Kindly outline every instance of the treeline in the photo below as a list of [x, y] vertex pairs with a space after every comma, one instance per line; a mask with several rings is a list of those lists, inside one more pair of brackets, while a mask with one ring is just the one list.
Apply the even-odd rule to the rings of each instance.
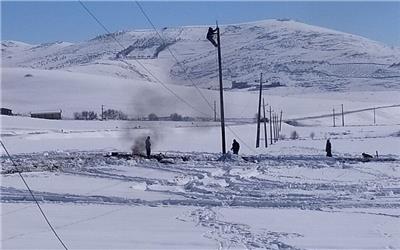
[[183, 116], [177, 113], [170, 114], [170, 116], [164, 117], [160, 117], [153, 113], [152, 113], [148, 115], [148, 120], [151, 121], [187, 121], [195, 121], [196, 119], [192, 117], [187, 116]]
[[123, 112], [119, 110], [112, 109], [108, 109], [103, 112], [103, 115], [99, 115], [93, 111], [88, 111], [74, 112], [73, 116], [75, 120], [124, 120], [128, 120], [128, 115]]
[[[154, 113], [150, 113], [147, 117], [142, 117], [134, 119], [129, 119], [127, 114], [119, 110], [112, 109], [108, 109], [103, 111], [103, 115], [97, 113], [93, 111], [86, 110], [79, 112], [73, 112], [73, 119], [78, 120], [137, 120], [160, 121], [193, 121], [202, 120], [201, 118], [196, 118], [187, 116], [183, 116], [177, 113], [173, 113], [168, 116], [159, 116]], [[204, 119], [205, 121], [209, 119]]]

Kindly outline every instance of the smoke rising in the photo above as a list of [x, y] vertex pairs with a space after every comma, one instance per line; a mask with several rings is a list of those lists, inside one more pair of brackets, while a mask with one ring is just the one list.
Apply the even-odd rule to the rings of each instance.
[[145, 142], [147, 138], [147, 136], [150, 136], [151, 146], [152, 152], [154, 148], [157, 148], [157, 144], [161, 143], [162, 137], [160, 132], [161, 131], [153, 128], [151, 128], [148, 133], [144, 135], [143, 134], [132, 138], [132, 145], [130, 149], [133, 154], [144, 154], [145, 152]]
[[[180, 101], [157, 84], [150, 83], [145, 87], [126, 89], [126, 91], [131, 92], [132, 99], [127, 108], [129, 115], [135, 118], [147, 118], [150, 113], [153, 113], [160, 117], [169, 117], [171, 114], [176, 113], [183, 116], [196, 117], [205, 116], [189, 107]], [[151, 138], [152, 152], [156, 150], [161, 141], [162, 143], [165, 126], [174, 126], [180, 123], [169, 123], [158, 121], [132, 121], [128, 123], [128, 128], [124, 130], [123, 139], [131, 145], [130, 150], [135, 154], [140, 154], [145, 153], [145, 141], [148, 135]], [[181, 97], [191, 103], [197, 108], [211, 114], [210, 109], [194, 88], [190, 88], [181, 86], [178, 88], [170, 86]]]

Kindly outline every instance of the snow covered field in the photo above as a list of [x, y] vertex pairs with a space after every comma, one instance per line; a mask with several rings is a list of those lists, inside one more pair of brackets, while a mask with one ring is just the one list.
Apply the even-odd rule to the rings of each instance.
[[[296, 130], [301, 137], [296, 140], [284, 139], [266, 149], [253, 150], [254, 124], [229, 126], [241, 139], [241, 157], [230, 156], [226, 161], [218, 161], [220, 147], [218, 123], [124, 122], [51, 121], [19, 117], [2, 117], [2, 139], [23, 171], [24, 176], [41, 203], [50, 220], [70, 249], [217, 249], [242, 248], [301, 249], [400, 249], [400, 148], [399, 125], [331, 127], [325, 126], [294, 127], [284, 124], [282, 133], [288, 138], [292, 130]], [[2, 155], [1, 195], [2, 249], [52, 249], [60, 247], [41, 217], [28, 192], [8, 159]], [[109, 157], [109, 151], [129, 152], [134, 141], [146, 134], [152, 134], [155, 153], [162, 153], [172, 158], [161, 163], [154, 159]], [[324, 149], [326, 138], [332, 139], [334, 159], [325, 158]], [[361, 152], [373, 153], [379, 151], [379, 159], [364, 163], [361, 159]], [[228, 143], [236, 136], [227, 129]], [[316, 135], [310, 139], [311, 131]]]

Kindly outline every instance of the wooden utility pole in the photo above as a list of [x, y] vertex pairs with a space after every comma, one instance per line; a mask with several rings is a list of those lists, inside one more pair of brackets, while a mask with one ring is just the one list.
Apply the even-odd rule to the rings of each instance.
[[374, 125], [376, 125], [376, 110], [375, 106], [373, 110], [374, 118]]
[[267, 149], [268, 145], [267, 134], [266, 119], [265, 105], [264, 98], [263, 99], [263, 111], [264, 127], [264, 132], [265, 146]]
[[277, 113], [276, 117], [277, 129], [277, 142], [279, 140], [280, 128], [279, 120], [279, 116]]
[[274, 139], [276, 143], [278, 140], [278, 115], [276, 114], [274, 114], [274, 128], [275, 132]]
[[270, 143], [272, 146], [273, 142], [273, 138], [272, 125], [272, 107], [270, 106], [269, 112], [270, 120], [269, 118], [270, 132]]
[[258, 109], [257, 120], [257, 127], [256, 144], [256, 148], [260, 147], [259, 146], [260, 136], [260, 129], [261, 111], [261, 107], [262, 89], [262, 72], [260, 75], [260, 80], [259, 97]]
[[216, 102], [214, 99], [214, 122], [218, 121], [217, 120], [216, 106]]
[[277, 133], [277, 128], [276, 124], [277, 126], [276, 119], [276, 114], [273, 114], [272, 117], [273, 120], [274, 118], [274, 142], [278, 141], [277, 140], [277, 139], [276, 136], [277, 138], [276, 131]]
[[345, 125], [344, 120], [344, 113], [343, 104], [341, 104], [342, 118], [342, 124], [343, 128], [345, 126], [344, 123]]
[[335, 110], [333, 107], [333, 127], [335, 127]]
[[275, 119], [275, 115], [273, 112], [272, 117], [272, 122], [273, 136], [273, 142], [277, 141], [276, 140], [276, 130]]
[[220, 34], [220, 30], [217, 22], [217, 29], [216, 27], [217, 35], [218, 55], [219, 73], [219, 77], [220, 97], [220, 111], [221, 121], [222, 149], [222, 153], [225, 154], [226, 154], [225, 134], [225, 128], [224, 111], [223, 92], [222, 72], [222, 68], [221, 51]]
[[[225, 127], [224, 112], [223, 93], [222, 72], [221, 48], [220, 35], [220, 30], [218, 26], [218, 21], [216, 24], [216, 30], [211, 27], [209, 27], [206, 37], [218, 50], [218, 55], [219, 75], [220, 99], [220, 115], [221, 121], [222, 153], [226, 154], [225, 133]], [[214, 37], [215, 33], [217, 36], [217, 42], [215, 42]]]

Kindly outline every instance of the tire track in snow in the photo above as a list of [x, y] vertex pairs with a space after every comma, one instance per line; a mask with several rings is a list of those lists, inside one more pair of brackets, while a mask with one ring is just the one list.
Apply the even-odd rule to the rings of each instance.
[[[45, 202], [60, 202], [120, 204], [154, 206], [161, 204], [168, 205], [218, 206], [222, 204], [230, 206], [257, 207], [292, 207], [314, 209], [320, 209], [326, 207], [364, 207], [368, 206], [379, 207], [399, 207], [400, 201], [400, 188], [396, 183], [400, 178], [392, 177], [379, 172], [375, 173], [369, 168], [365, 171], [359, 165], [337, 166], [337, 160], [329, 159], [319, 156], [288, 156], [276, 157], [265, 155], [247, 157], [247, 161], [238, 160], [225, 162], [216, 161], [217, 155], [213, 156], [208, 153], [203, 159], [200, 155], [193, 153], [187, 155], [196, 160], [180, 161], [175, 164], [164, 164], [142, 159], [126, 160], [110, 157], [104, 157], [104, 154], [93, 152], [75, 152], [62, 153], [53, 152], [41, 154], [27, 154], [15, 156], [19, 161], [26, 164], [27, 169], [42, 170], [48, 170], [45, 159], [51, 164], [58, 166], [57, 171], [62, 173], [107, 180], [121, 181], [121, 183], [133, 182], [146, 183], [146, 191], [179, 196], [183, 199], [167, 199], [155, 201], [149, 201], [137, 199], [127, 199], [116, 196], [62, 194], [41, 192], [37, 192]], [[304, 174], [297, 178], [287, 175], [283, 177], [279, 174], [275, 174], [272, 170], [284, 170], [290, 173], [291, 169], [298, 171], [303, 169], [317, 171], [321, 168], [329, 170], [359, 172], [371, 176], [373, 181], [352, 182], [348, 181], [336, 182], [329, 179], [313, 178]], [[29, 201], [21, 190], [2, 187], [3, 195], [2, 202], [18, 202]], [[134, 171], [127, 171], [130, 166], [172, 173], [175, 178], [157, 178], [157, 175], [147, 176], [134, 176]], [[95, 189], [101, 190], [118, 185], [113, 183]], [[389, 189], [381, 185], [382, 180], [385, 184], [391, 184]], [[372, 164], [393, 164], [375, 162]], [[91, 189], [87, 194], [96, 191]], [[112, 166], [119, 166], [117, 170]]]

